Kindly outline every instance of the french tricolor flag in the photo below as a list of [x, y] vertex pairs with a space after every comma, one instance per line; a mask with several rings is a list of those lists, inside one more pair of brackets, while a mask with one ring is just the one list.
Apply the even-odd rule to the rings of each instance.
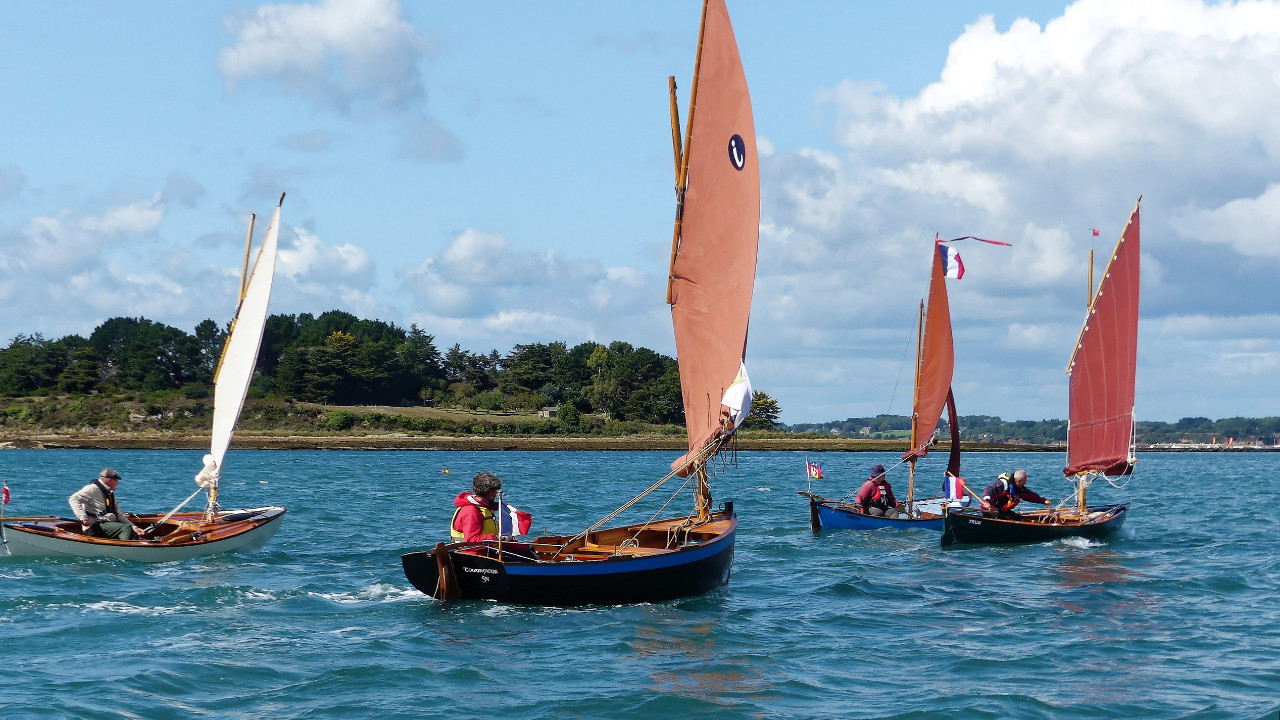
[[495, 514], [499, 521], [499, 535], [510, 537], [527, 534], [530, 528], [532, 520], [531, 514], [520, 510], [504, 502], [499, 502], [498, 509]]
[[945, 276], [949, 278], [960, 279], [964, 276], [964, 266], [959, 254], [954, 248], [944, 244], [939, 244], [938, 247], [941, 255]]
[[943, 490], [948, 500], [963, 500], [966, 496], [965, 482], [963, 478], [955, 476], [947, 475], [944, 479], [944, 483]]

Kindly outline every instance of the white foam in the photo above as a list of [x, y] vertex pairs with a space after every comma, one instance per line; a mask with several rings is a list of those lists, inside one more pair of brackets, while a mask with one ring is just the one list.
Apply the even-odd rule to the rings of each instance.
[[145, 607], [117, 601], [100, 601], [83, 606], [85, 610], [96, 611], [102, 611], [127, 615], [163, 616], [195, 612], [199, 611], [196, 606], [187, 604], [168, 607]]
[[1082, 537], [1066, 537], [1061, 540], [1062, 544], [1081, 549], [1100, 546], [1104, 544], [1101, 541]]
[[409, 588], [383, 583], [376, 583], [371, 586], [356, 591], [329, 593], [310, 593], [313, 595], [339, 604], [356, 604], [370, 602], [395, 602], [418, 598], [422, 595], [415, 588]]

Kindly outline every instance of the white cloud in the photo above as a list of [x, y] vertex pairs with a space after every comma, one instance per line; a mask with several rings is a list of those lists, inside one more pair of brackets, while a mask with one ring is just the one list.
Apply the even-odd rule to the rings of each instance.
[[158, 195], [152, 199], [134, 202], [127, 205], [115, 207], [100, 216], [85, 217], [80, 224], [83, 229], [92, 233], [106, 234], [131, 233], [143, 233], [152, 231], [159, 227], [164, 217], [164, 207]]
[[224, 22], [235, 43], [220, 50], [215, 63], [231, 87], [248, 80], [267, 79], [275, 81], [287, 91], [344, 114], [373, 114], [391, 117], [400, 134], [402, 153], [421, 161], [456, 160], [463, 154], [460, 139], [425, 112], [426, 91], [419, 65], [433, 47], [430, 39], [415, 30], [396, 0], [322, 0], [316, 4], [267, 5], [227, 18]]
[[1280, 257], [1280, 184], [1269, 184], [1263, 193], [1256, 197], [1234, 199], [1212, 210], [1187, 210], [1180, 213], [1181, 221], [1174, 225], [1175, 231], [1183, 237], [1204, 242], [1228, 245], [1243, 255], [1254, 257]]
[[635, 344], [670, 353], [670, 320], [663, 299], [662, 280], [630, 267], [604, 267], [596, 260], [566, 260], [556, 252], [517, 252], [506, 237], [469, 228], [455, 236], [439, 254], [401, 272], [402, 285], [411, 297], [410, 320], [435, 332], [452, 331], [458, 337], [497, 345], [497, 341], [522, 342], [534, 338], [544, 340], [615, 340], [627, 335]]
[[347, 310], [363, 317], [385, 317], [389, 309], [372, 298], [372, 292], [376, 279], [375, 264], [365, 249], [349, 243], [330, 245], [324, 242], [315, 234], [304, 228], [289, 226], [281, 229], [276, 272], [276, 284], [273, 290], [272, 312], [322, 312], [332, 309]]
[[390, 105], [402, 104], [421, 98], [425, 92], [416, 62], [428, 43], [403, 16], [399, 3], [392, 0], [324, 0], [317, 4], [283, 5], [262, 5], [252, 11], [225, 19], [226, 28], [237, 38], [235, 44], [218, 52], [216, 65], [232, 84], [247, 79], [274, 77], [294, 91], [345, 108], [360, 98]]
[[[815, 95], [834, 109], [843, 155], [813, 148], [778, 148], [762, 159], [763, 211], [758, 289], [752, 327], [752, 351], [777, 357], [753, 378], [760, 387], [787, 386], [796, 392], [780, 397], [787, 420], [829, 419], [832, 390], [807, 381], [812, 367], [844, 367], [848, 385], [839, 392], [867, 410], [884, 406], [866, 399], [888, 394], [862, 378], [888, 383], [902, 344], [892, 338], [914, 334], [914, 307], [925, 292], [931, 239], [972, 235], [1011, 242], [1012, 249], [964, 243], [966, 279], [949, 284], [957, 347], [957, 387], [970, 383], [967, 411], [1031, 418], [1061, 415], [1065, 398], [1060, 376], [1085, 303], [1088, 251], [1096, 250], [1095, 282], [1136, 198], [1143, 193], [1143, 328], [1196, 311], [1221, 314], [1222, 347], [1205, 353], [1192, 373], [1267, 373], [1273, 346], [1247, 349], [1259, 312], [1274, 306], [1273, 296], [1247, 295], [1280, 267], [1280, 124], [1280, 2], [1205, 3], [1194, 0], [1155, 0], [1139, 3], [1080, 0], [1043, 26], [1021, 19], [1001, 31], [990, 17], [980, 18], [953, 42], [939, 78], [913, 97], [895, 97], [876, 85], [853, 77]], [[1140, 404], [1153, 417], [1176, 416], [1205, 400], [1162, 389], [1176, 377], [1177, 347], [1166, 335], [1144, 331], [1140, 339]], [[788, 365], [777, 348], [808, 348], [812, 356]], [[1197, 247], [1203, 241], [1225, 250], [1213, 254]]]

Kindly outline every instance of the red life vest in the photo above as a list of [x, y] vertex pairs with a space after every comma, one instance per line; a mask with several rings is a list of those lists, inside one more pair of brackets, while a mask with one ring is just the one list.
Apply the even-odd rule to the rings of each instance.
[[[497, 520], [491, 509], [475, 500], [473, 496], [467, 496], [471, 504], [479, 510], [482, 518], [482, 525], [481, 534], [494, 535], [498, 534]], [[456, 524], [459, 512], [466, 507], [462, 505], [455, 510], [450, 525], [450, 537], [455, 542], [466, 540], [463, 532], [458, 529]]]

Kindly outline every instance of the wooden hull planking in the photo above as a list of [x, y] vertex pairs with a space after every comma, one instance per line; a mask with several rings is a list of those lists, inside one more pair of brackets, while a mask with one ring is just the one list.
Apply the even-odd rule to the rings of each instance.
[[[13, 557], [107, 557], [139, 562], [164, 562], [260, 547], [278, 531], [286, 511], [284, 507], [265, 507], [256, 509], [223, 511], [211, 521], [206, 521], [202, 512], [176, 514], [153, 533], [157, 539], [132, 541], [88, 536], [80, 532], [80, 523], [74, 519], [60, 519], [51, 521], [8, 523], [4, 525], [4, 553]], [[138, 527], [146, 527], [159, 520], [163, 514], [130, 516]]]

